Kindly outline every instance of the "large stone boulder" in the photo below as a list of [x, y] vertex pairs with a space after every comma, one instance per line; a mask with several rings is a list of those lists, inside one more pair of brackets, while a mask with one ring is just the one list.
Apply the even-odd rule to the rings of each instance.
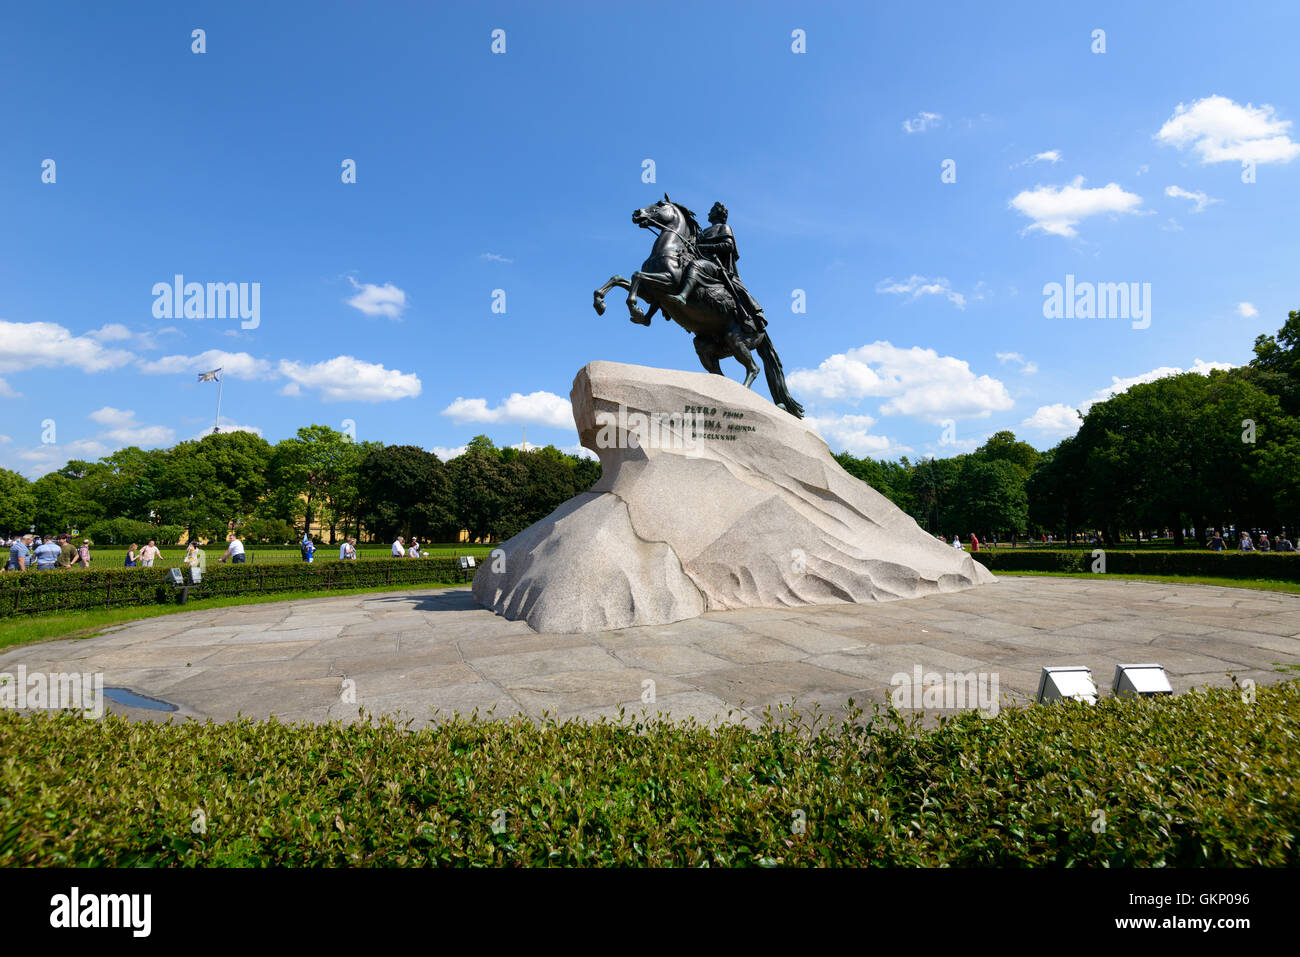
[[581, 443], [599, 456], [604, 473], [596, 485], [506, 542], [477, 571], [472, 590], [478, 602], [511, 619], [524, 619], [539, 632], [575, 632], [669, 623], [719, 609], [889, 600], [957, 590], [993, 581], [995, 576], [965, 553], [936, 540], [881, 494], [843, 470], [811, 427], [735, 381], [722, 376], [597, 361], [579, 371], [570, 394]]

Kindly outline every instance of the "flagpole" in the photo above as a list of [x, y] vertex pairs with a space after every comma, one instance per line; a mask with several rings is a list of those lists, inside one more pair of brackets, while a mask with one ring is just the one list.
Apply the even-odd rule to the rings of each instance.
[[216, 421], [215, 419], [213, 434], [217, 434], [219, 431], [219, 425], [221, 402], [222, 393], [224, 382], [223, 377], [218, 377], [219, 387], [219, 391], [216, 416]]

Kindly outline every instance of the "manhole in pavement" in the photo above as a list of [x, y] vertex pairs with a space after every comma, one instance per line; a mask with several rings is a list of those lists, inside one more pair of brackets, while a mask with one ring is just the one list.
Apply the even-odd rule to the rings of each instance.
[[138, 694], [126, 688], [114, 687], [105, 687], [103, 691], [104, 696], [110, 700], [119, 704], [142, 709], [172, 712], [177, 710], [177, 706], [161, 700]]

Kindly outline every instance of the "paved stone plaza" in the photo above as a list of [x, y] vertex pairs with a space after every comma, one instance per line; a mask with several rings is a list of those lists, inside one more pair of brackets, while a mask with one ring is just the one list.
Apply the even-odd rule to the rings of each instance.
[[[1230, 684], [1227, 672], [1263, 683], [1282, 679], [1274, 664], [1300, 662], [1300, 596], [1229, 588], [1058, 578], [1003, 577], [997, 583], [961, 592], [896, 602], [714, 612], [677, 624], [581, 634], [540, 634], [476, 606], [467, 588], [340, 597], [195, 611], [131, 623], [94, 638], [36, 643], [0, 654], [0, 671], [104, 672], [106, 687], [120, 687], [176, 705], [175, 715], [224, 720], [275, 715], [283, 721], [355, 720], [359, 708], [429, 721], [433, 710], [591, 718], [616, 715], [618, 708], [756, 725], [765, 708], [794, 699], [798, 707], [838, 712], [847, 700], [886, 702], [892, 676], [899, 672], [996, 673], [1002, 694], [1023, 701], [1034, 694], [1042, 665], [1087, 664], [1106, 695], [1117, 663], [1164, 664], [1176, 693], [1197, 686]], [[167, 714], [109, 703], [108, 710], [156, 721]], [[355, 704], [340, 700], [345, 678], [355, 682]], [[654, 681], [654, 704], [642, 703], [646, 680]]]

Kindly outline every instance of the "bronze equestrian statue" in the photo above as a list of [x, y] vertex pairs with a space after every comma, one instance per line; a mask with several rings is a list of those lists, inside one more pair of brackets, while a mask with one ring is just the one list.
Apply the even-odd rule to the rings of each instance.
[[[633, 224], [658, 233], [649, 256], [630, 280], [616, 275], [594, 292], [594, 309], [602, 316], [605, 311], [604, 295], [617, 285], [628, 290], [627, 302], [631, 321], [648, 326], [657, 310], [693, 334], [695, 349], [705, 370], [722, 376], [719, 359], [730, 355], [746, 367], [745, 387], [751, 387], [760, 370], [751, 352], [759, 353], [774, 404], [801, 419], [804, 411], [788, 390], [780, 360], [770, 340], [763, 311], [738, 276], [736, 265], [739, 255], [733, 231], [727, 224], [727, 208], [716, 202], [709, 213], [710, 228], [701, 231], [693, 212], [665, 196], [663, 200], [632, 213]], [[637, 304], [638, 297], [651, 304], [644, 314]]]

